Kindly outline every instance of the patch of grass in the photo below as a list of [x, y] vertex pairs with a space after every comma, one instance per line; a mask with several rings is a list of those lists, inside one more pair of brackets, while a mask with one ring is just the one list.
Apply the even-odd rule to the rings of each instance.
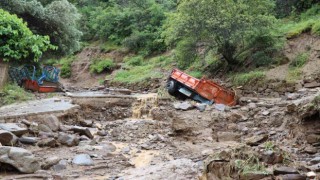
[[105, 53], [111, 52], [112, 51], [120, 49], [120, 46], [112, 42], [108, 41], [106, 42], [105, 42], [101, 44], [100, 45], [100, 50]]
[[311, 33], [318, 35], [320, 35], [320, 20], [319, 22], [320, 16], [320, 5], [315, 5], [304, 13], [301, 14], [296, 21], [292, 20], [283, 20], [279, 26], [278, 31], [279, 29], [280, 34], [284, 35], [288, 38], [293, 38], [301, 34], [302, 33], [311, 31]]
[[19, 86], [15, 84], [6, 84], [2, 91], [2, 95], [0, 98], [0, 105], [4, 105], [11, 104], [16, 102], [20, 102], [24, 101], [31, 100], [35, 99], [35, 96], [33, 94], [26, 91], [22, 88]]
[[73, 61], [75, 60], [75, 56], [67, 56], [69, 57], [65, 57], [61, 59], [60, 58], [59, 64], [61, 65], [61, 69], [60, 76], [63, 78], [70, 78], [72, 74], [71, 66]]
[[312, 29], [315, 22], [315, 20], [311, 19], [310, 20], [298, 22], [299, 23], [293, 23], [289, 24], [288, 28], [289, 27], [290, 28], [286, 34], [287, 38], [292, 38], [296, 37], [301, 34], [305, 32], [307, 32], [311, 30]]
[[203, 77], [203, 72], [199, 71], [191, 71], [187, 72], [188, 74], [194, 77], [199, 79]]
[[292, 83], [300, 79], [302, 74], [302, 72], [300, 68], [289, 68], [289, 69], [286, 79], [287, 82]]
[[126, 65], [131, 66], [140, 66], [142, 65], [144, 60], [143, 56], [135, 56], [131, 57], [126, 57], [124, 60], [126, 64]]
[[[129, 57], [125, 58], [125, 64], [124, 66], [125, 68], [115, 73], [115, 74], [112, 80], [113, 82], [126, 83], [132, 84], [133, 83], [147, 82], [151, 79], [163, 78], [164, 74], [159, 71], [162, 69], [171, 70], [172, 68], [173, 59], [171, 55], [161, 55], [163, 56], [159, 56], [153, 57], [149, 59], [144, 59], [143, 56], [137, 56]], [[107, 77], [108, 79], [111, 77]]]
[[145, 66], [137, 66], [127, 70], [122, 70], [117, 72], [113, 80], [113, 81], [117, 82], [126, 83], [135, 83], [145, 81], [149, 79], [159, 78], [163, 77], [162, 73], [158, 72], [155, 72], [154, 66], [152, 65], [147, 65]]
[[301, 53], [297, 55], [290, 64], [290, 67], [293, 68], [300, 68], [304, 66], [307, 61], [309, 57], [309, 53]]
[[116, 66], [116, 65], [113, 61], [113, 60], [108, 58], [106, 59], [97, 59], [93, 60], [92, 64], [90, 66], [90, 72], [93, 73], [99, 73], [97, 74], [101, 73], [106, 70], [107, 71], [109, 71], [115, 68]]
[[248, 157], [248, 159], [244, 160], [235, 160], [235, 166], [238, 170], [238, 172], [243, 174], [244, 175], [251, 173], [260, 172], [264, 174], [269, 174], [266, 170], [265, 166], [261, 163], [260, 164], [259, 158], [252, 155], [253, 156]]
[[261, 71], [250, 71], [252, 72], [238, 74], [234, 75], [232, 79], [234, 84], [240, 86], [238, 85], [243, 85], [247, 84], [256, 83], [258, 81], [263, 81], [265, 77], [265, 73]]
[[268, 141], [263, 144], [266, 151], [267, 150], [272, 150], [272, 152], [275, 148], [275, 144], [271, 141]]

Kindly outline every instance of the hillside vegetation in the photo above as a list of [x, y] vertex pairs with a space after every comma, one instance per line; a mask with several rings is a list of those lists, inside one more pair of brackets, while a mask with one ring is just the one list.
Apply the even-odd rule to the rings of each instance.
[[[40, 59], [50, 64], [60, 65], [63, 79], [72, 77], [72, 65], [77, 59], [75, 55], [84, 48], [94, 46], [100, 48], [101, 57], [94, 57], [88, 70], [92, 74], [108, 73], [106, 78], [118, 83], [132, 84], [166, 76], [164, 72], [176, 67], [180, 68], [197, 77], [220, 75], [239, 73], [243, 75], [234, 80], [235, 84], [239, 84], [250, 81], [251, 76], [263, 77], [263, 69], [288, 62], [284, 56], [282, 50], [287, 40], [294, 38], [303, 33], [309, 33], [317, 36], [320, 35], [320, 3], [316, 0], [309, 0], [305, 1], [293, 0], [209, 0], [205, 1], [191, 0], [108, 0], [81, 0], [77, 1], [69, 0], [5, 0], [0, 2], [0, 7], [11, 14], [15, 14], [28, 24], [28, 28], [35, 34], [49, 37], [53, 48], [46, 52]], [[305, 64], [307, 53], [300, 55], [290, 66], [295, 70]], [[115, 51], [125, 56], [121, 62], [107, 55]]]

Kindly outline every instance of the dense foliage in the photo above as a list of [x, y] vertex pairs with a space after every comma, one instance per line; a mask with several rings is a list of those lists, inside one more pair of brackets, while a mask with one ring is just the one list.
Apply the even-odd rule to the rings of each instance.
[[274, 4], [272, 0], [241, 0], [237, 1], [229, 0], [185, 0], [180, 2], [176, 13], [172, 14], [167, 21], [165, 34], [167, 38], [168, 43], [178, 43], [178, 52], [180, 49], [182, 55], [180, 61], [189, 61], [182, 64], [186, 66], [193, 62], [199, 53], [195, 50], [202, 51], [203, 56], [204, 55], [211, 50], [215, 50], [217, 53], [221, 54], [230, 66], [234, 66], [238, 65], [239, 61], [238, 57], [242, 52], [248, 48], [248, 44], [260, 36], [267, 36], [269, 33], [275, 20], [272, 11]]
[[28, 23], [30, 29], [35, 33], [42, 35], [46, 35], [50, 36], [51, 43], [58, 46], [58, 52], [61, 54], [70, 54], [80, 49], [80, 45], [79, 43], [81, 36], [81, 32], [78, 30], [77, 23], [81, 15], [77, 12], [77, 8], [66, 0], [47, 1], [43, 2], [47, 5], [43, 6], [40, 1], [45, 1], [43, 0], [0, 0], [0, 7], [12, 13], [16, 14]]
[[0, 57], [7, 61], [12, 60], [31, 59], [37, 61], [41, 56], [43, 52], [49, 49], [54, 49], [54, 46], [50, 45], [50, 41], [48, 36], [42, 36], [33, 34], [24, 22], [15, 15], [12, 15], [5, 11], [0, 8]]
[[153, 52], [160, 52], [166, 50], [166, 47], [163, 39], [161, 36], [163, 22], [166, 18], [165, 13], [175, 8], [175, 4], [174, 1], [166, 0], [162, 1], [150, 0], [136, 0], [126, 1], [122, 0], [100, 1], [87, 1], [83, 0], [76, 3], [80, 7], [80, 11], [84, 14], [84, 18], [82, 22], [85, 34], [85, 38], [90, 39], [102, 39], [115, 42], [115, 43], [123, 45], [135, 52], [139, 52], [145, 55], [151, 54]]

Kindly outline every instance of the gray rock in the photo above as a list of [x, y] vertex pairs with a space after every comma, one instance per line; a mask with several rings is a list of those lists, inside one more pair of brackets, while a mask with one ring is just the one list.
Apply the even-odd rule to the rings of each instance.
[[73, 160], [72, 163], [76, 165], [83, 166], [89, 166], [94, 165], [94, 163], [90, 156], [87, 154], [78, 154], [80, 155], [76, 155]]
[[90, 138], [86, 137], [88, 136], [82, 135], [81, 135], [79, 139], [81, 141], [90, 141]]
[[316, 157], [312, 159], [311, 158], [310, 162], [312, 165], [320, 163], [320, 157]]
[[281, 166], [282, 167], [278, 167], [274, 168], [274, 175], [278, 175], [289, 174], [299, 174], [299, 173], [296, 169], [291, 167], [287, 167]]
[[214, 104], [214, 108], [220, 111], [225, 111], [226, 110], [226, 106], [223, 104]]
[[0, 129], [8, 131], [16, 135], [16, 136], [20, 136], [28, 132], [28, 130], [25, 126], [24, 124], [12, 123], [0, 123]]
[[60, 122], [58, 118], [56, 116], [52, 115], [48, 116], [50, 117], [44, 119], [43, 122], [44, 124], [48, 126], [51, 130], [55, 132], [59, 130], [60, 126]]
[[311, 88], [320, 87], [320, 83], [319, 83], [315, 81], [314, 82], [306, 83], [304, 85], [305, 88]]
[[206, 110], [207, 104], [201, 103], [203, 104], [197, 104], [196, 107], [200, 112], [204, 112]]
[[264, 172], [249, 172], [245, 174], [241, 174], [240, 176], [240, 180], [260, 180], [266, 177], [268, 177], [268, 175]]
[[126, 146], [128, 147], [124, 147], [122, 150], [123, 153], [128, 154], [130, 151], [130, 147]]
[[287, 100], [295, 100], [299, 98], [300, 96], [300, 94], [294, 93], [291, 93], [287, 94], [286, 98], [287, 96]]
[[31, 124], [31, 122], [27, 121], [29, 120], [24, 119], [20, 121], [22, 122], [20, 123], [26, 124], [24, 125], [30, 126]]
[[307, 142], [310, 144], [317, 143], [320, 139], [320, 135], [313, 134], [309, 134], [306, 138]]
[[62, 143], [61, 144], [69, 146], [69, 147], [78, 145], [79, 143], [79, 139], [76, 135], [72, 135], [61, 132], [60, 132], [58, 136], [58, 142]]
[[57, 142], [54, 138], [45, 138], [47, 139], [42, 139], [38, 141], [37, 145], [40, 147], [56, 147], [58, 143]]
[[37, 143], [38, 142], [38, 138], [34, 137], [27, 137], [23, 136], [21, 137], [17, 140], [20, 140], [18, 141], [24, 144], [28, 144], [33, 145]]
[[81, 122], [80, 120], [80, 125], [83, 126], [88, 127], [92, 127], [93, 125], [93, 120], [82, 120]]
[[276, 176], [276, 180], [306, 180], [307, 177], [305, 175], [295, 174], [288, 174], [284, 175]]
[[67, 160], [60, 160], [58, 163], [58, 164], [53, 165], [51, 169], [55, 171], [56, 172], [61, 171], [67, 168], [68, 162]]
[[307, 145], [307, 147], [305, 147], [304, 152], [308, 153], [309, 154], [313, 154], [317, 153], [317, 148], [314, 147], [310, 145]]
[[253, 110], [254, 109], [258, 108], [257, 107], [256, 103], [249, 103], [248, 105], [249, 109]]
[[56, 156], [51, 156], [53, 157], [48, 157], [45, 161], [43, 165], [41, 166], [42, 168], [47, 170], [48, 169], [53, 166], [59, 163], [60, 159], [60, 158]]
[[4, 146], [0, 147], [0, 162], [3, 163], [9, 164], [13, 166], [21, 172], [24, 173], [33, 173], [40, 169], [40, 165], [36, 158], [35, 159], [34, 155], [29, 151], [21, 148], [13, 147]]
[[116, 151], [116, 146], [111, 143], [108, 143], [103, 145], [103, 149], [109, 152], [113, 152]]
[[101, 130], [97, 132], [97, 135], [102, 136], [107, 136], [108, 134], [108, 132], [104, 130]]
[[255, 135], [246, 139], [245, 140], [245, 141], [247, 145], [256, 146], [264, 142], [268, 139], [268, 135], [265, 135], [261, 134], [263, 135]]
[[4, 145], [12, 146], [16, 144], [17, 140], [18, 139], [16, 135], [8, 131], [4, 130], [0, 130], [0, 142], [3, 146]]
[[191, 104], [192, 103], [186, 101], [186, 102], [179, 103], [175, 103], [174, 106], [175, 109], [180, 110], [185, 110], [183, 111], [194, 109], [195, 107], [195, 106]]
[[44, 124], [39, 124], [38, 129], [40, 131], [51, 133], [53, 132], [52, 129], [48, 126]]
[[241, 134], [232, 132], [219, 132], [217, 133], [218, 139], [220, 142], [225, 141], [239, 141], [241, 136]]
[[309, 172], [305, 175], [309, 178], [315, 178], [316, 177], [316, 173], [315, 173], [311, 171]]
[[309, 165], [309, 169], [315, 172], [320, 172], [320, 163], [310, 166]]
[[267, 116], [271, 113], [268, 111], [264, 111], [263, 110], [262, 115]]
[[78, 126], [74, 126], [69, 130], [76, 132], [74, 133], [79, 133], [81, 135], [85, 135], [91, 139], [93, 139], [93, 137], [94, 137], [89, 128], [82, 127]]

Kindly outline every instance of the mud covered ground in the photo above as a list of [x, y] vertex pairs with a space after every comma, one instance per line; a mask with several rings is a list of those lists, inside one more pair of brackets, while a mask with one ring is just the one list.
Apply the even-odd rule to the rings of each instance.
[[[28, 154], [14, 149], [6, 153], [1, 149], [9, 145], [0, 147], [1, 179], [211, 179], [215, 180], [234, 179], [315, 179], [320, 168], [320, 158], [319, 149], [320, 129], [317, 97], [320, 89], [303, 89], [295, 93], [278, 98], [252, 98], [242, 97], [238, 105], [234, 107], [216, 106], [204, 106], [188, 100], [183, 103], [176, 99], [160, 98], [155, 94], [126, 95], [113, 93], [102, 96], [98, 96], [96, 92], [84, 93], [67, 97], [56, 97], [64, 100], [54, 102], [71, 102], [78, 107], [67, 111], [42, 113], [2, 118], [0, 126], [3, 124], [14, 123], [27, 130], [22, 133], [12, 132], [19, 139], [11, 141], [11, 145], [29, 151], [33, 156], [28, 159], [21, 161]], [[20, 110], [19, 105], [12, 109]]]

